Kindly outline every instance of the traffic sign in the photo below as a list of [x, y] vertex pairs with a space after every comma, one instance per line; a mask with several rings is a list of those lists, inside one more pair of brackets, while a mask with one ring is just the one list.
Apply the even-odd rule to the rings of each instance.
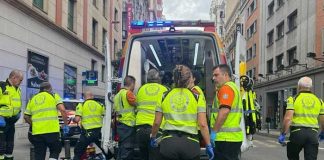
[[86, 71], [81, 74], [86, 78], [82, 81], [82, 84], [85, 84], [87, 86], [97, 86], [98, 84], [98, 71], [97, 71], [89, 70], [91, 71]]

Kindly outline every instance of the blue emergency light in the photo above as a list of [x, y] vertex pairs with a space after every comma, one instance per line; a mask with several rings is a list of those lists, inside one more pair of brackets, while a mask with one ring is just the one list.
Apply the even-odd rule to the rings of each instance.
[[144, 22], [146, 21], [140, 21], [136, 20], [131, 22], [131, 27], [134, 29], [150, 28], [157, 27], [170, 27], [174, 24], [173, 23], [172, 21], [150, 21]]

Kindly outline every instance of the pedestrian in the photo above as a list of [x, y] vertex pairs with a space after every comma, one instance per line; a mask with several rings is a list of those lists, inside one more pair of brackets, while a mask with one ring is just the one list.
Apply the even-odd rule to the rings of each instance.
[[57, 160], [61, 151], [60, 134], [60, 129], [58, 115], [57, 111], [58, 109], [61, 113], [64, 123], [63, 131], [65, 136], [69, 132], [69, 128], [67, 124], [67, 117], [66, 113], [65, 108], [61, 99], [58, 94], [53, 94], [51, 84], [48, 82], [42, 82], [40, 85], [40, 91], [38, 94], [34, 95], [32, 99], [28, 102], [26, 109], [24, 113], [24, 117], [27, 123], [29, 123], [32, 127], [32, 141], [34, 145], [35, 149], [35, 160], [45, 160], [47, 147], [49, 148], [50, 153], [49, 160]]
[[89, 144], [94, 143], [100, 147], [101, 131], [102, 126], [103, 122], [103, 117], [105, 113], [105, 109], [104, 106], [93, 99], [94, 97], [92, 92], [87, 90], [84, 94], [85, 101], [77, 106], [75, 117], [73, 121], [78, 124], [81, 119], [81, 126], [82, 124], [81, 131], [82, 129], [81, 134], [79, 139], [74, 149], [74, 156], [73, 160], [80, 160], [81, 156], [85, 153], [86, 149]]
[[118, 146], [119, 146], [118, 151], [117, 160], [132, 160], [134, 152], [135, 134], [135, 116], [136, 98], [134, 94], [133, 93], [135, 86], [135, 78], [132, 76], [126, 76], [124, 80], [124, 87], [115, 95], [114, 100], [114, 111], [116, 112], [117, 120], [117, 133], [119, 137]]
[[242, 131], [240, 127], [240, 123], [242, 115], [242, 104], [240, 96], [240, 91], [233, 81], [231, 81], [231, 71], [228, 65], [224, 64], [221, 64], [213, 68], [213, 80], [216, 86], [216, 94], [212, 108], [211, 115], [210, 123], [211, 131], [211, 143], [214, 143], [215, 160], [238, 160], [239, 158], [240, 150], [243, 139], [243, 135]]
[[21, 114], [21, 107], [22, 103], [21, 98], [21, 90], [19, 87], [23, 79], [23, 74], [21, 71], [17, 70], [13, 70], [9, 75], [9, 76], [5, 82], [1, 81], [0, 84], [0, 160], [13, 160], [13, 155], [12, 155], [14, 147], [15, 124], [20, 118]]
[[287, 145], [287, 156], [289, 160], [299, 160], [299, 154], [302, 149], [304, 149], [304, 160], [317, 160], [319, 142], [317, 137], [319, 128], [318, 121], [319, 117], [322, 130], [319, 136], [320, 140], [324, 140], [324, 108], [322, 100], [315, 95], [311, 92], [312, 88], [312, 79], [308, 77], [301, 77], [298, 82], [298, 94], [294, 97], [289, 97], [287, 100], [287, 106], [286, 111], [283, 122], [282, 131], [278, 139], [278, 143], [285, 144], [285, 137], [290, 127], [290, 132], [289, 141]]
[[139, 88], [138, 92], [136, 97], [138, 106], [137, 105], [136, 126], [136, 141], [138, 146], [140, 150], [140, 158], [143, 160], [156, 160], [160, 158], [158, 148], [154, 148], [150, 146], [150, 135], [155, 115], [155, 109], [157, 105], [157, 100], [168, 90], [165, 86], [161, 85], [161, 81], [159, 73], [156, 69], [152, 69], [148, 71], [147, 80], [149, 82], [145, 84]]
[[186, 160], [200, 160], [200, 147], [198, 137], [197, 125], [199, 125], [201, 133], [206, 144], [206, 151], [211, 159], [213, 156], [213, 150], [209, 140], [208, 127], [206, 117], [206, 102], [202, 98], [202, 97], [195, 94], [190, 90], [193, 86], [193, 78], [191, 70], [187, 66], [181, 65], [177, 65], [173, 72], [175, 85], [175, 88], [160, 97], [156, 109], [155, 118], [152, 129], [151, 138], [151, 146], [157, 147], [159, 141], [156, 137], [163, 118], [165, 119], [165, 124], [163, 128], [163, 136], [160, 145], [160, 152], [162, 160], [175, 160], [179, 159]]

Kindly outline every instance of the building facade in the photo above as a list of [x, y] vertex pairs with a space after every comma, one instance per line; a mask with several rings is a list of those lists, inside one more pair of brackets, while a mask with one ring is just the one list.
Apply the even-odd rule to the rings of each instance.
[[123, 32], [122, 36], [123, 42], [123, 47], [127, 38], [130, 33], [131, 27], [131, 23], [133, 20], [152, 21], [165, 19], [162, 13], [163, 11], [163, 1], [161, 0], [123, 0], [123, 16], [122, 18], [123, 24], [122, 28]]
[[221, 38], [223, 39], [224, 37], [224, 30], [225, 20], [224, 22], [225, 14], [225, 0], [213, 0], [211, 5], [210, 12], [210, 19], [215, 22], [216, 30], [216, 31]]
[[[121, 25], [117, 25], [117, 29], [110, 29], [111, 15], [114, 15], [114, 21], [121, 21], [121, 3], [116, 0], [115, 5], [111, 5], [110, 1], [102, 0], [82, 0], [78, 1], [74, 0], [26, 0], [18, 1], [4, 0], [0, 2], [0, 36], [1, 40], [0, 47], [0, 79], [5, 80], [8, 76], [11, 70], [16, 69], [21, 70], [24, 74], [24, 79], [21, 86], [22, 91], [23, 107], [33, 94], [37, 93], [39, 85], [42, 81], [48, 81], [52, 84], [54, 91], [60, 94], [64, 98], [70, 98], [77, 99], [81, 98], [81, 93], [86, 89], [92, 90], [98, 99], [103, 99], [105, 94], [106, 71], [105, 60], [105, 55], [103, 52], [104, 39], [109, 35], [118, 41], [116, 46], [113, 41], [111, 46], [121, 49]], [[86, 86], [81, 83], [85, 78], [82, 73], [89, 70], [98, 71], [98, 85], [94, 86]], [[113, 7], [114, 12], [110, 11]]]
[[319, 97], [324, 98], [324, 69], [322, 63], [308, 56], [310, 52], [315, 53], [316, 58], [322, 58], [323, 46], [323, 23], [324, 19], [323, 16], [324, 2], [321, 0], [297, 0], [293, 1], [289, 0], [270, 0], [268, 1], [260, 1], [261, 11], [260, 26], [261, 24], [261, 50], [259, 60], [259, 77], [256, 82], [255, 89], [258, 96], [258, 100], [262, 107], [263, 121], [267, 118], [270, 120], [271, 128], [280, 128], [285, 110], [287, 97], [296, 95], [297, 91], [297, 85], [298, 79], [304, 76], [312, 77], [314, 86], [312, 91]]
[[245, 19], [244, 27], [246, 43], [246, 53], [245, 57], [246, 65], [246, 75], [247, 75], [255, 80], [257, 79], [259, 71], [259, 67], [260, 40], [260, 12], [259, 1], [261, 0], [248, 0], [247, 5], [244, 9]]

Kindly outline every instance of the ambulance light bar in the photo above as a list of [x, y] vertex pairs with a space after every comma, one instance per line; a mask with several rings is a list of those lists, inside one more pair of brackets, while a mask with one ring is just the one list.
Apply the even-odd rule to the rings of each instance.
[[210, 21], [199, 20], [195, 21], [167, 21], [169, 20], [163, 21], [142, 21], [136, 20], [131, 22], [131, 28], [134, 29], [152, 28], [155, 27], [172, 27], [170, 26], [179, 27], [213, 27], [215, 26], [214, 22]]

